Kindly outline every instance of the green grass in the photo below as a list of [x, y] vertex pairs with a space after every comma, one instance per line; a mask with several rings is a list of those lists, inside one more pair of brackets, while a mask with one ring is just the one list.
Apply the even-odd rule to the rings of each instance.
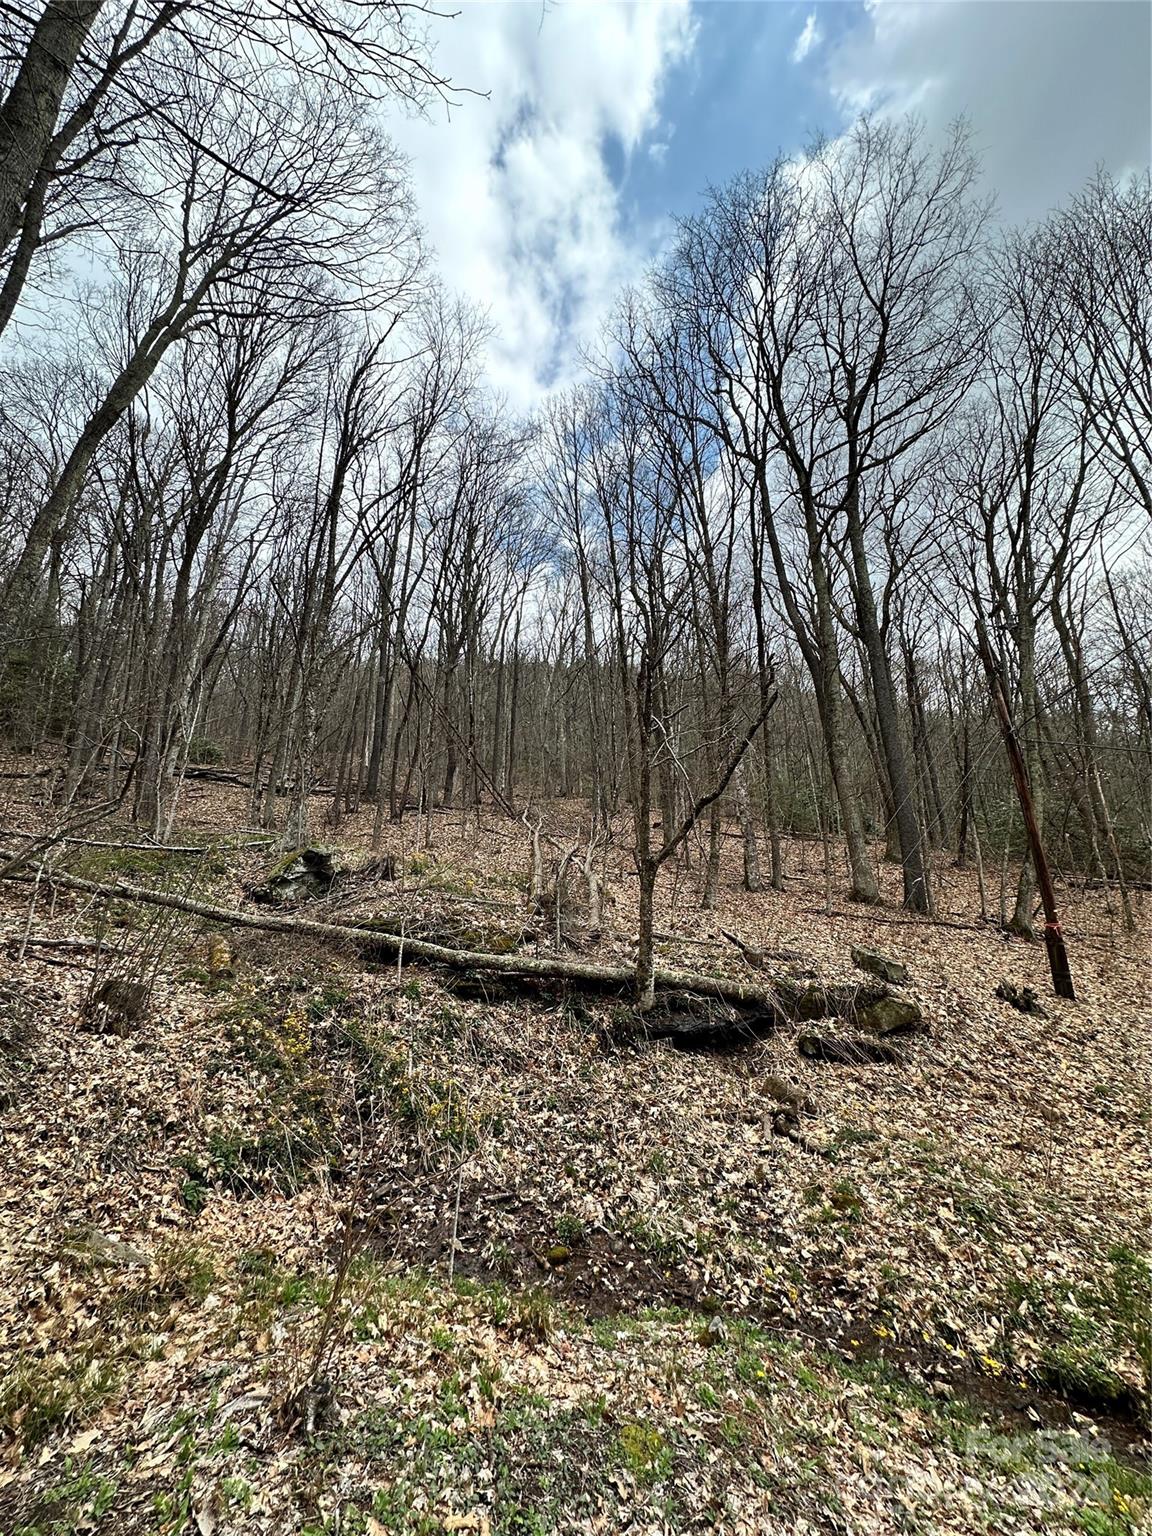
[[0, 1434], [27, 1452], [36, 1449], [58, 1432], [83, 1426], [120, 1388], [123, 1373], [118, 1363], [88, 1350], [42, 1357], [23, 1352], [10, 1362], [0, 1386]]
[[[1142, 1388], [1144, 1414], [1149, 1412], [1149, 1390], [1152, 1385], [1152, 1272], [1147, 1259], [1126, 1245], [1111, 1248], [1095, 1277], [1086, 1285], [1070, 1286], [1016, 1278], [1009, 1281], [1002, 1353], [1011, 1359], [1014, 1335], [1021, 1328], [1040, 1336], [1041, 1346], [1035, 1374], [1043, 1383], [1072, 1398], [1103, 1409], [1129, 1407]], [[1137, 1393], [1122, 1371], [1126, 1366], [1141, 1383]]]
[[71, 1457], [65, 1457], [60, 1482], [53, 1483], [39, 1495], [33, 1520], [15, 1526], [10, 1536], [73, 1536], [96, 1529], [104, 1517], [114, 1510], [119, 1493], [119, 1483], [97, 1471], [89, 1460], [79, 1461]]
[[113, 883], [121, 880], [136, 884], [196, 884], [227, 874], [227, 865], [219, 851], [207, 845], [202, 853], [171, 852], [163, 848], [123, 848], [79, 847], [69, 851], [67, 865], [68, 873], [99, 883]]

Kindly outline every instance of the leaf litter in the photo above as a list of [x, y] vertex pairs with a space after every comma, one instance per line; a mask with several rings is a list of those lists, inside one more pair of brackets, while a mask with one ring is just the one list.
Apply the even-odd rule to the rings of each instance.
[[[149, 950], [146, 910], [8, 885], [1, 896], [7, 936], [134, 943], [151, 968], [147, 1009], [123, 1034], [85, 1028], [93, 957], [29, 942], [0, 949], [3, 1042], [0, 1273], [5, 1382], [0, 1392], [0, 1528], [7, 1532], [641, 1532], [1138, 1531], [1148, 1519], [1147, 1410], [1150, 1045], [1147, 944], [1111, 930], [1103, 893], [1080, 893], [1069, 919], [1079, 1001], [1051, 1000], [1043, 952], [977, 922], [974, 882], [948, 869], [940, 914], [972, 926], [946, 928], [880, 911], [819, 912], [823, 874], [795, 844], [787, 894], [741, 892], [733, 860], [714, 913], [696, 909], [693, 876], [678, 872], [662, 893], [661, 947], [669, 962], [740, 976], [747, 966], [724, 932], [831, 982], [859, 979], [849, 950], [865, 945], [904, 965], [928, 1029], [898, 1042], [895, 1064], [832, 1065], [805, 1058], [790, 1027], [734, 1050], [695, 1055], [619, 1033], [627, 1000], [568, 991], [474, 994], [427, 968], [365, 963], [285, 935], [233, 933], [234, 975], [213, 975], [203, 932], [171, 922]], [[395, 833], [389, 881], [371, 876], [370, 816], [345, 820], [339, 840], [351, 873], [309, 911], [339, 906], [341, 922], [384, 917], [525, 943], [524, 845], [506, 823], [480, 829], [439, 814], [431, 851]], [[218, 901], [244, 903], [271, 860], [261, 848], [216, 849], [202, 879]], [[199, 785], [180, 837], [240, 841], [242, 809], [225, 786]], [[636, 886], [621, 855], [611, 881], [616, 905], [596, 958], [627, 961]], [[995, 993], [1004, 978], [1041, 996], [1048, 1016], [1020, 1013]]]

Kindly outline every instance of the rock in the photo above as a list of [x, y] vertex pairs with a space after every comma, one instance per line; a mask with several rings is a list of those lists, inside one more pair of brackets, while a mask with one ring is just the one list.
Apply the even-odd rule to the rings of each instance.
[[763, 1080], [762, 1087], [764, 1092], [778, 1103], [793, 1109], [807, 1109], [811, 1107], [811, 1101], [803, 1090], [774, 1075], [768, 1075]]
[[853, 962], [861, 969], [891, 984], [900, 984], [908, 981], [908, 970], [904, 964], [885, 956], [877, 951], [865, 948], [852, 948], [851, 955]]
[[1001, 980], [995, 990], [995, 996], [1008, 1003], [1020, 1012], [1046, 1018], [1049, 1014], [1040, 1003], [1037, 995], [1031, 987], [1018, 988], [1006, 980]]
[[109, 1237], [94, 1228], [86, 1228], [75, 1234], [67, 1246], [72, 1253], [110, 1267], [146, 1267], [150, 1261], [148, 1255], [131, 1245]]
[[770, 1118], [770, 1129], [773, 1134], [783, 1136], [789, 1139], [794, 1139], [800, 1134], [800, 1122], [795, 1110], [779, 1109]]
[[893, 1064], [901, 1060], [899, 1053], [892, 1047], [875, 1040], [803, 1033], [797, 1039], [797, 1050], [810, 1059], [828, 1063], [851, 1065], [874, 1063]]
[[705, 1347], [711, 1347], [723, 1343], [726, 1339], [729, 1332], [721, 1316], [714, 1315], [709, 1320], [699, 1331], [697, 1335], [698, 1342]]
[[146, 1010], [150, 995], [148, 987], [144, 983], [119, 977], [110, 977], [100, 984], [86, 1004], [83, 1013], [83, 1027], [95, 1033], [123, 1037], [138, 1026]]
[[856, 1015], [855, 1021], [858, 1027], [878, 1036], [887, 1036], [916, 1029], [923, 1024], [923, 1016], [919, 1005], [910, 998], [893, 995], [889, 995], [870, 1004]]
[[571, 1250], [567, 1245], [558, 1243], [552, 1246], [547, 1253], [548, 1263], [558, 1266], [566, 1263], [571, 1259]]
[[327, 895], [336, 882], [335, 849], [316, 846], [297, 849], [286, 855], [268, 874], [262, 884], [251, 891], [252, 900], [272, 905], [293, 906]]

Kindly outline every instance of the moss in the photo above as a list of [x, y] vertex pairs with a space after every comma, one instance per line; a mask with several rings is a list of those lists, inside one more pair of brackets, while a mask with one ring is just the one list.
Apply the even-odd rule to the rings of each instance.
[[302, 856], [305, 851], [303, 847], [296, 847], [288, 851], [269, 868], [264, 877], [264, 882], [268, 883], [286, 875], [291, 868]]
[[627, 1422], [621, 1428], [618, 1435], [618, 1443], [623, 1462], [637, 1481], [644, 1485], [660, 1481], [667, 1476], [671, 1465], [671, 1454], [665, 1436], [650, 1423]]
[[511, 953], [518, 947], [519, 934], [493, 927], [467, 927], [460, 930], [457, 940], [459, 947], [479, 952], [500, 955]]
[[161, 848], [110, 848], [80, 847], [69, 850], [66, 868], [70, 874], [99, 883], [113, 883], [119, 879], [132, 883], [193, 885], [227, 873], [227, 865], [218, 851], [207, 845], [203, 852], [177, 852]]

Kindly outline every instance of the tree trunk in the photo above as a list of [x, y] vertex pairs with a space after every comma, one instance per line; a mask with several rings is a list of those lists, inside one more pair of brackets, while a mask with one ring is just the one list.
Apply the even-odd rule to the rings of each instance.
[[654, 924], [654, 895], [657, 867], [649, 857], [639, 861], [639, 926], [635, 975], [636, 1006], [643, 1012], [653, 1007], [655, 993]]
[[740, 765], [734, 777], [735, 795], [743, 842], [743, 884], [745, 889], [751, 892], [759, 891], [762, 887], [757, 841], [754, 821], [750, 809], [744, 765]]
[[12, 86], [0, 107], [0, 251], [9, 245], [21, 224], [21, 214], [36, 175], [49, 150], [64, 97], [81, 50], [102, 7], [102, 0], [49, 0], [37, 22]]
[[893, 815], [899, 838], [905, 907], [924, 914], [930, 911], [930, 897], [920, 828], [901, 730], [890, 663], [878, 619], [867, 559], [863, 526], [856, 493], [850, 496], [846, 508], [849, 541], [853, 559], [855, 608], [870, 669], [878, 732], [887, 776], [893, 800]]

